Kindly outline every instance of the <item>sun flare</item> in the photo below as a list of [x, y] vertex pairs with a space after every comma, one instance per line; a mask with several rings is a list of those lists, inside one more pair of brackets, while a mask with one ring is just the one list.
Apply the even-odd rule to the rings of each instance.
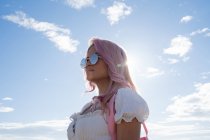
[[133, 56], [129, 55], [128, 56], [127, 63], [131, 77], [136, 77], [137, 76], [140, 69], [139, 68], [139, 64], [140, 66], [139, 62], [138, 60], [137, 62], [138, 58], [132, 55]]

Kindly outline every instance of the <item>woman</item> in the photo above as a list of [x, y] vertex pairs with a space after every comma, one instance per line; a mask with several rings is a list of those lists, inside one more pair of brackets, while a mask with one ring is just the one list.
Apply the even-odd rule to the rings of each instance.
[[[98, 90], [98, 96], [93, 97], [92, 101], [88, 103], [84, 106], [80, 112], [74, 114], [70, 117], [72, 121], [69, 126], [67, 131], [69, 140], [139, 140], [141, 126], [140, 123], [144, 122], [148, 118], [149, 110], [147, 104], [141, 96], [136, 92], [135, 87], [131, 79], [128, 68], [126, 64], [127, 58], [124, 50], [114, 43], [110, 41], [94, 38], [90, 40], [88, 51], [85, 58], [81, 60], [81, 66], [84, 70], [86, 75], [86, 80], [88, 81], [90, 89], [89, 91], [93, 91], [96, 87]], [[109, 126], [111, 122], [109, 120], [110, 110], [112, 110], [108, 107], [109, 101], [113, 98], [114, 100], [114, 108], [115, 112], [113, 121], [115, 127], [114, 130], [115, 135], [113, 137], [113, 130], [111, 133]]]

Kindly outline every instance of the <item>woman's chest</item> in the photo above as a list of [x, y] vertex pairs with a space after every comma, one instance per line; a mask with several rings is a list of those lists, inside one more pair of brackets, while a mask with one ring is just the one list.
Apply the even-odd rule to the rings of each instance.
[[70, 125], [72, 131], [67, 133], [73, 133], [75, 139], [82, 140], [95, 140], [99, 139], [104, 140], [109, 140], [110, 138], [108, 130], [108, 128], [106, 120], [106, 115], [101, 113], [102, 112], [98, 110], [98, 111], [91, 113], [90, 113], [86, 115], [78, 116]]
[[90, 115], [77, 120], [75, 128], [75, 132], [78, 133], [93, 133], [97, 132], [98, 133], [102, 133], [103, 135], [107, 129], [107, 125], [106, 120], [104, 115], [100, 114], [93, 114], [95, 115]]

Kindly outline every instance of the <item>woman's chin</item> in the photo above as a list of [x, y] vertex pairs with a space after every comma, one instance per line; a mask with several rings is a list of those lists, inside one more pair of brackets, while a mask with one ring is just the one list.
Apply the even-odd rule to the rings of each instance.
[[95, 78], [91, 76], [87, 76], [89, 77], [86, 77], [87, 80], [91, 82], [94, 82]]

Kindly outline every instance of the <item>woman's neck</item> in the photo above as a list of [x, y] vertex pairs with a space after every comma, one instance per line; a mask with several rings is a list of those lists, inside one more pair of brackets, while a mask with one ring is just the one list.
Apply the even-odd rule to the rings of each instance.
[[105, 78], [107, 79], [101, 79], [98, 81], [96, 83], [97, 86], [99, 91], [99, 96], [100, 96], [104, 95], [108, 88], [111, 81], [109, 78]]

